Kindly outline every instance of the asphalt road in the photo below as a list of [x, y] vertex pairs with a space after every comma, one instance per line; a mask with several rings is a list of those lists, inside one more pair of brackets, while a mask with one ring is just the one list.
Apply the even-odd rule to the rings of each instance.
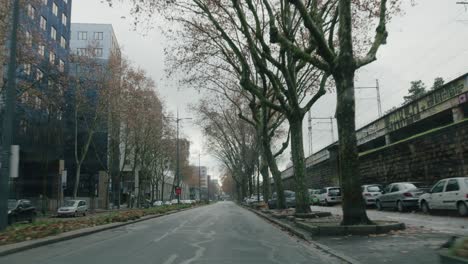
[[293, 263], [340, 263], [337, 259], [291, 236], [252, 213], [230, 202], [220, 202], [215, 204], [186, 211], [79, 238], [45, 246], [0, 258], [0, 263], [43, 264], [81, 264], [85, 263], [114, 264], [147, 264], [204, 263], [208, 264], [247, 263], [278, 263], [282, 264]]

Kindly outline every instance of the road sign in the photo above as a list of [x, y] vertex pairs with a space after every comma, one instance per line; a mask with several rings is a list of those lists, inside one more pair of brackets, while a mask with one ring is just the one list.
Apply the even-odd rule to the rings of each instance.
[[177, 186], [175, 189], [175, 191], [177, 195], [181, 195], [182, 191], [181, 187]]

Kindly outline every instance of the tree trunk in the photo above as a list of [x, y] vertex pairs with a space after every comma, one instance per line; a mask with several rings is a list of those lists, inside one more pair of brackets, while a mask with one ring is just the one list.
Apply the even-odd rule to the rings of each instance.
[[269, 201], [270, 197], [270, 179], [269, 174], [268, 163], [266, 160], [265, 155], [262, 151], [262, 156], [260, 164], [260, 173], [262, 176], [263, 181], [262, 182], [263, 186], [262, 187], [263, 199], [266, 203]]
[[371, 222], [367, 216], [366, 209], [361, 193], [361, 180], [359, 168], [359, 164], [355, 124], [355, 108], [354, 85], [354, 73], [349, 73], [338, 76], [334, 76], [337, 87], [337, 102], [336, 115], [338, 127], [339, 149], [339, 174], [343, 201], [342, 203], [343, 217], [342, 225], [347, 225], [370, 224]]
[[293, 163], [295, 183], [296, 213], [305, 213], [310, 212], [309, 202], [307, 189], [305, 181], [306, 173], [305, 160], [304, 156], [303, 141], [302, 123], [303, 119], [303, 115], [301, 116], [296, 115], [294, 118], [289, 118], [288, 120], [290, 124], [291, 134], [291, 151]]
[[77, 197], [77, 193], [79, 185], [81, 169], [81, 163], [78, 163], [76, 168], [75, 179], [74, 187], [73, 192], [73, 199], [76, 199]]
[[248, 192], [248, 186], [247, 179], [245, 179], [249, 176], [245, 174], [242, 174], [241, 187], [241, 200], [243, 200], [246, 196], [247, 198]]
[[264, 151], [268, 165], [272, 174], [276, 191], [277, 195], [277, 207], [278, 209], [282, 209], [286, 208], [286, 202], [285, 200], [283, 184], [281, 176], [281, 172], [278, 168], [275, 157], [274, 156], [271, 150], [269, 140], [264, 140], [263, 143], [264, 147]]

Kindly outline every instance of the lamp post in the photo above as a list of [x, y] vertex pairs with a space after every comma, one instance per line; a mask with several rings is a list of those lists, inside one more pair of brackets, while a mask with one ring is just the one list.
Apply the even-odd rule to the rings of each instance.
[[11, 19], [11, 34], [9, 46], [10, 51], [7, 76], [7, 84], [5, 94], [5, 110], [4, 110], [2, 135], [3, 137], [1, 166], [0, 183], [0, 230], [4, 230], [7, 226], [8, 222], [8, 201], [9, 195], [10, 159], [13, 130], [13, 119], [15, 107], [16, 77], [16, 66], [17, 39], [20, 5], [19, 0], [13, 0], [13, 7]]
[[[179, 118], [179, 112], [177, 108], [176, 128], [176, 170], [177, 188], [180, 188], [180, 167], [179, 158], [180, 154], [179, 145], [179, 122], [183, 120], [190, 120], [193, 118]], [[180, 196], [178, 193], [177, 196], [178, 204], [180, 204]]]

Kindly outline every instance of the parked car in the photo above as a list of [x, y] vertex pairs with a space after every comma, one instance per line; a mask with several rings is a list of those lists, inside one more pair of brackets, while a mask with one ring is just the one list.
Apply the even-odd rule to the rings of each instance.
[[308, 189], [309, 196], [309, 200], [311, 205], [315, 205], [319, 204], [319, 201], [320, 189]]
[[376, 184], [372, 184], [370, 185], [363, 185], [362, 188], [362, 196], [367, 206], [374, 205], [375, 205], [376, 199], [376, 198], [382, 194], [383, 189], [381, 185]]
[[165, 200], [164, 205], [172, 205], [172, 202], [170, 201], [166, 201]]
[[173, 205], [178, 204], [178, 200], [177, 199], [173, 199], [172, 201], [171, 199], [171, 204]]
[[153, 206], [162, 206], [163, 205], [163, 201], [155, 201], [153, 204]]
[[88, 211], [88, 207], [86, 201], [82, 200], [68, 200], [64, 202], [64, 205], [57, 209], [57, 215], [58, 217], [65, 216], [72, 216], [77, 217], [75, 216], [81, 215], [85, 216], [86, 215]]
[[341, 203], [342, 199], [341, 195], [341, 191], [340, 187], [326, 187], [320, 190], [319, 199], [319, 204], [322, 204], [327, 206], [329, 205]]
[[424, 194], [419, 197], [419, 205], [421, 209], [424, 213], [430, 213], [430, 211], [434, 209], [439, 210], [457, 210], [459, 215], [464, 216], [468, 216], [468, 177], [461, 177], [457, 178], [452, 178], [444, 179], [439, 181], [431, 188], [429, 192]]
[[396, 209], [401, 212], [403, 212], [410, 208], [418, 208], [418, 201], [420, 196], [425, 193], [428, 189], [426, 184], [419, 182], [400, 182], [396, 183], [393, 183], [387, 186], [384, 190], [382, 194], [376, 198], [376, 206], [378, 210], [382, 210], [385, 208], [389, 208]]
[[8, 203], [8, 224], [13, 224], [17, 222], [21, 222], [26, 221], [33, 223], [37, 215], [36, 208], [32, 205], [30, 201], [25, 199], [17, 200], [10, 200], [9, 198]]
[[[286, 205], [287, 208], [291, 207], [295, 207], [296, 205], [295, 192], [289, 190], [285, 190], [284, 192]], [[274, 192], [268, 202], [268, 207], [271, 209], [275, 209], [277, 206], [277, 194], [278, 193]]]

